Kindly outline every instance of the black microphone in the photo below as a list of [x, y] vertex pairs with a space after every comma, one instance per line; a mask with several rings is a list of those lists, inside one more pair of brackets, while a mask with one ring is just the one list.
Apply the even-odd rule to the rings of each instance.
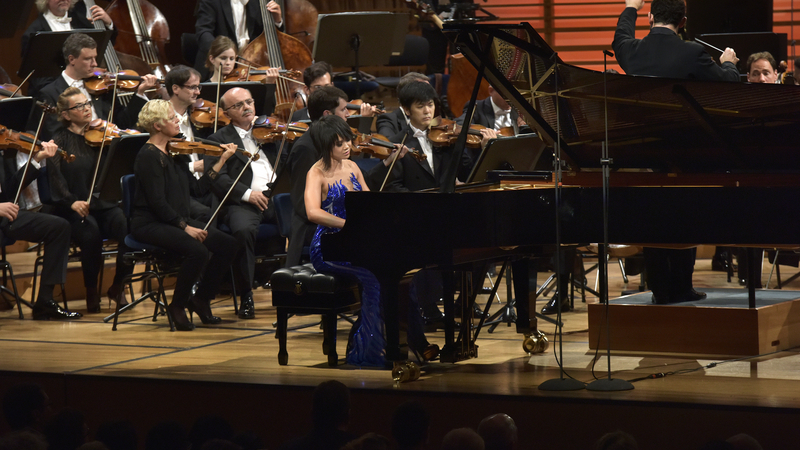
[[610, 57], [614, 57], [614, 54], [610, 51], [604, 49], [603, 52], [606, 55]]

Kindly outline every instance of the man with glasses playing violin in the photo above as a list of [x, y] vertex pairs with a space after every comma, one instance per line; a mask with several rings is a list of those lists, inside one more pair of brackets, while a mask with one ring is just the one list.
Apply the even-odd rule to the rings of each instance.
[[[92, 120], [99, 118], [106, 120], [111, 109], [112, 91], [102, 95], [91, 95], [84, 83], [84, 79], [92, 77], [97, 67], [97, 43], [88, 35], [81, 33], [74, 33], [67, 38], [62, 49], [65, 60], [66, 67], [60, 76], [41, 90], [38, 99], [52, 105], [56, 104], [61, 93], [70, 86], [77, 87], [92, 104]], [[115, 115], [112, 122], [123, 128], [131, 128], [135, 126], [139, 111], [148, 100], [144, 95], [145, 91], [155, 87], [158, 79], [153, 75], [144, 75], [135, 95], [131, 99], [126, 108], [118, 101], [115, 109]], [[50, 139], [60, 126], [57, 119], [51, 115], [46, 115], [40, 135], [42, 139]], [[39, 111], [35, 110], [29, 123], [29, 128], [34, 129], [38, 126]]]
[[[255, 103], [249, 90], [241, 88], [233, 88], [225, 93], [220, 100], [220, 107], [231, 123], [209, 137], [209, 140], [225, 143], [233, 143], [253, 155], [259, 155], [258, 159], [252, 162], [245, 168], [249, 157], [240, 151], [230, 158], [222, 168], [211, 188], [220, 200], [231, 190], [226, 205], [224, 223], [230, 228], [233, 235], [243, 246], [244, 256], [237, 258], [240, 269], [233, 272], [242, 275], [245, 279], [236, 281], [243, 295], [238, 315], [243, 319], [251, 319], [255, 317], [252, 289], [255, 273], [255, 243], [259, 223], [275, 223], [275, 213], [269, 201], [268, 193], [269, 183], [274, 182], [277, 150], [275, 145], [260, 145], [253, 136], [253, 122], [255, 118]], [[235, 186], [234, 181], [244, 169], [244, 172]], [[286, 158], [286, 153], [282, 153], [282, 161], [277, 165], [282, 165]]]

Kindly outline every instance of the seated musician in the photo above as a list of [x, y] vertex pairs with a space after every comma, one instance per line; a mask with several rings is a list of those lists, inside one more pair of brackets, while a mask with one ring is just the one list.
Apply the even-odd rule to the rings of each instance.
[[[220, 100], [220, 107], [232, 122], [208, 138], [214, 141], [233, 144], [253, 154], [259, 154], [259, 159], [245, 166], [249, 158], [240, 152], [229, 159], [220, 172], [212, 187], [219, 201], [232, 189], [225, 205], [224, 223], [230, 228], [233, 236], [243, 247], [244, 256], [236, 262], [244, 279], [237, 282], [241, 293], [241, 302], [238, 315], [243, 319], [255, 318], [252, 288], [255, 274], [255, 242], [259, 224], [264, 223], [275, 223], [276, 217], [268, 196], [268, 184], [275, 180], [275, 164], [284, 165], [277, 162], [277, 150], [275, 146], [260, 146], [253, 136], [253, 121], [255, 117], [254, 101], [249, 90], [241, 88], [233, 88], [225, 93]], [[235, 186], [234, 182], [242, 171], [245, 170]], [[285, 153], [281, 158], [285, 161]]]
[[[304, 88], [306, 95], [310, 95], [321, 87], [328, 86], [334, 86], [332, 79], [332, 67], [326, 62], [322, 61], [318, 61], [306, 68], [303, 72]], [[358, 128], [361, 133], [369, 133], [372, 125], [372, 118], [376, 115], [377, 107], [365, 103], [363, 103], [357, 108], [361, 117]], [[290, 122], [305, 121], [312, 120], [309, 115], [308, 108], [303, 108], [294, 112], [291, 118]]]
[[[13, 201], [24, 172], [24, 167], [17, 170], [14, 158], [4, 158], [3, 169], [0, 173], [0, 230], [4, 236], [12, 239], [44, 243], [44, 257], [40, 288], [36, 301], [33, 306], [33, 320], [40, 320], [81, 318], [81, 313], [65, 311], [52, 299], [55, 285], [65, 284], [70, 241], [69, 225], [67, 221], [57, 216], [20, 209]], [[40, 163], [54, 155], [58, 147], [52, 140], [42, 144], [42, 151], [37, 152], [31, 160], [23, 185], [27, 185], [39, 175]]]
[[[206, 83], [214, 83], [216, 89], [216, 84], [219, 80], [217, 73], [218, 67], [221, 67], [222, 82], [236, 81], [247, 81], [247, 77], [242, 76], [245, 72], [241, 69], [247, 67], [246, 64], [237, 62], [238, 50], [235, 43], [231, 39], [226, 36], [218, 36], [212, 43], [210, 48], [206, 57], [205, 67], [211, 77], [206, 79]], [[265, 94], [264, 111], [257, 111], [258, 115], [272, 115], [276, 105], [275, 93], [276, 91], [276, 81], [279, 75], [279, 68], [270, 67], [266, 69], [266, 77], [263, 82], [267, 88]], [[239, 73], [241, 80], [238, 79], [234, 80], [226, 78]]]
[[778, 65], [775, 59], [770, 53], [765, 51], [751, 54], [747, 61], [747, 81], [753, 83], [768, 83], [773, 84], [778, 83]]
[[[168, 152], [168, 143], [172, 137], [180, 133], [178, 118], [169, 101], [153, 100], [145, 105], [139, 115], [139, 125], [150, 133], [150, 138], [137, 155], [134, 165], [135, 185], [134, 211], [130, 226], [132, 235], [139, 241], [161, 247], [173, 254], [183, 258], [178, 274], [172, 300], [167, 309], [178, 331], [190, 331], [195, 328], [184, 313], [187, 308], [199, 316], [203, 324], [218, 324], [222, 320], [211, 313], [210, 302], [219, 290], [221, 279], [227, 273], [240, 246], [234, 238], [212, 227], [204, 230], [205, 223], [190, 218], [189, 203], [189, 183], [181, 169]], [[221, 160], [230, 156], [236, 150], [234, 145], [228, 144]], [[220, 164], [209, 169], [209, 176], [216, 176], [210, 172], [222, 168]], [[199, 280], [200, 282], [193, 296], [192, 287]]]
[[[291, 232], [292, 238], [289, 242], [287, 251], [286, 266], [290, 267], [300, 263], [303, 247], [308, 245], [311, 241], [316, 225], [309, 221], [305, 213], [304, 195], [305, 189], [306, 175], [318, 158], [317, 151], [313, 145], [309, 134], [305, 133], [295, 141], [288, 156], [286, 167], [289, 171], [291, 189], [290, 193], [293, 209]], [[308, 98], [308, 110], [313, 124], [322, 117], [333, 115], [346, 119], [350, 114], [347, 108], [346, 94], [341, 90], [333, 86], [322, 86], [314, 91]], [[369, 185], [380, 187], [388, 172], [388, 168], [395, 157], [403, 157], [407, 148], [399, 152], [395, 150], [392, 156], [383, 160], [383, 164], [378, 164], [365, 175]], [[363, 132], [365, 122], [361, 121], [359, 132]]]
[[[195, 67], [200, 73], [204, 71], [205, 60], [212, 43], [217, 36], [226, 36], [236, 43], [237, 47], [243, 50], [250, 42], [263, 33], [263, 24], [259, 1], [244, 2], [240, 0], [200, 0], [197, 4], [195, 30], [198, 48]], [[267, 9], [279, 30], [284, 25], [280, 5], [273, 0], [267, 4]]]
[[[392, 136], [407, 128], [408, 124], [408, 118], [404, 113], [402, 108], [397, 108], [395, 111], [379, 115], [376, 119], [376, 127], [377, 133], [386, 136]], [[420, 82], [429, 83], [429, 78], [421, 73], [415, 72], [409, 72], [401, 77], [396, 88], [398, 95], [402, 89], [410, 83], [415, 82]]]
[[[68, 87], [73, 86], [78, 88], [91, 103], [92, 120], [99, 118], [106, 120], [110, 111], [113, 94], [111, 91], [101, 96], [93, 96], [86, 90], [84, 79], [92, 76], [97, 66], [97, 45], [94, 39], [83, 33], [74, 33], [67, 38], [62, 49], [65, 59], [66, 67], [59, 77], [42, 89], [39, 94], [39, 99], [51, 105], [55, 105], [61, 93]], [[124, 129], [134, 127], [139, 112], [148, 99], [144, 96], [144, 92], [156, 86], [157, 82], [155, 75], [144, 75], [135, 95], [131, 96], [126, 108], [118, 100], [115, 107], [112, 122]], [[40, 136], [44, 139], [50, 139], [60, 125], [55, 117], [49, 115], [45, 117]], [[35, 111], [29, 123], [30, 128], [35, 129], [39, 120], [39, 111]]]
[[91, 119], [90, 103], [77, 87], [69, 87], [60, 96], [57, 104], [59, 119], [63, 125], [55, 134], [54, 140], [62, 150], [76, 158], [67, 164], [59, 153], [49, 160], [47, 172], [53, 204], [53, 213], [70, 222], [71, 238], [81, 249], [81, 263], [86, 293], [87, 312], [92, 313], [100, 312], [100, 295], [98, 291], [98, 276], [103, 267], [102, 245], [103, 237], [110, 237], [118, 242], [119, 250], [117, 254], [115, 276], [107, 294], [110, 299], [117, 301], [120, 294], [124, 295], [121, 283], [124, 276], [132, 273], [133, 265], [125, 262], [123, 255], [127, 249], [124, 240], [128, 232], [127, 220], [117, 204], [94, 197], [88, 202], [99, 151], [87, 144], [84, 135]]
[[[498, 132], [504, 129], [512, 128], [513, 132], [513, 136], [519, 134], [521, 128], [525, 126], [524, 122], [517, 111], [511, 107], [501, 94], [490, 85], [488, 88], [489, 97], [476, 102], [475, 109], [472, 120], [472, 124], [476, 124], [493, 129]], [[469, 104], [464, 107], [462, 115], [455, 119], [456, 123], [462, 126], [468, 112]]]
[[[346, 217], [345, 204], [345, 192], [350, 191], [369, 191], [358, 165], [348, 159], [354, 135], [345, 121], [337, 115], [326, 115], [315, 122], [308, 132], [314, 146], [322, 157], [308, 171], [305, 185], [304, 200], [307, 215], [310, 221], [318, 224], [311, 246], [311, 259], [316, 270], [327, 273], [352, 275], [358, 278], [362, 288], [361, 303], [361, 313], [351, 333], [346, 356], [348, 364], [359, 366], [374, 366], [381, 367], [386, 366], [384, 328], [381, 311], [380, 286], [374, 275], [366, 269], [355, 267], [345, 262], [326, 261], [320, 246], [320, 239], [323, 234], [336, 233], [344, 226]], [[430, 345], [425, 338], [421, 325], [409, 331], [409, 347], [424, 359], [430, 359], [438, 355], [438, 347]], [[414, 308], [410, 308], [410, 313], [415, 314]]]
[[[449, 145], [434, 147], [428, 136], [428, 130], [434, 115], [436, 92], [430, 84], [415, 82], [407, 85], [399, 94], [400, 104], [409, 120], [409, 127], [387, 138], [391, 141], [399, 144], [406, 136], [405, 145], [409, 148], [424, 153], [428, 159], [422, 161], [412, 158], [403, 158], [395, 167], [392, 174], [393, 178], [389, 190], [400, 191], [415, 191], [440, 187], [443, 180], [443, 176], [452, 158], [459, 158], [459, 178], [465, 178], [471, 166], [469, 158], [466, 151], [457, 155], [453, 154], [453, 146]], [[490, 133], [485, 133], [482, 144], [484, 144], [492, 137]]]
[[[102, 21], [106, 28], [112, 30], [111, 43], [115, 42], [118, 32], [106, 11], [95, 4], [87, 10], [84, 0], [37, 0], [35, 4], [40, 13], [29, 26], [22, 36], [21, 53], [24, 59], [29, 49], [30, 39], [39, 32], [60, 31], [70, 31], [83, 28], [90, 29], [94, 28], [93, 22]], [[29, 87], [27, 92], [29, 96], [36, 97], [41, 88], [53, 81], [54, 77], [32, 77], [29, 81]]]

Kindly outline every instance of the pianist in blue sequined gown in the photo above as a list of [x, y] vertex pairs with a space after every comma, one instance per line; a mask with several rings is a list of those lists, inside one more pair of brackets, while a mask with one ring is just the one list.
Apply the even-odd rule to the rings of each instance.
[[344, 120], [334, 115], [328, 115], [315, 122], [309, 131], [315, 146], [322, 157], [309, 171], [306, 182], [305, 199], [306, 210], [309, 220], [319, 225], [313, 239], [311, 247], [311, 261], [318, 272], [349, 275], [357, 278], [362, 286], [361, 314], [351, 334], [346, 356], [347, 362], [352, 365], [382, 367], [386, 365], [384, 328], [380, 302], [380, 286], [374, 275], [366, 269], [352, 266], [349, 262], [325, 261], [320, 246], [320, 239], [323, 234], [340, 232], [346, 218], [344, 199], [348, 190], [358, 191], [368, 189], [361, 173], [356, 164], [348, 159], [352, 133]]

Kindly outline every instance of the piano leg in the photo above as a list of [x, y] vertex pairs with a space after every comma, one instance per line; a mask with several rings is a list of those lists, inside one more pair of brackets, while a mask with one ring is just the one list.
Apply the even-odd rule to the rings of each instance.
[[547, 337], [538, 328], [538, 320], [536, 314], [536, 301], [537, 297], [536, 280], [538, 274], [534, 264], [528, 257], [511, 262], [512, 273], [517, 312], [517, 333], [523, 334], [523, 349], [529, 353], [540, 353], [546, 351], [549, 345]]
[[386, 359], [389, 361], [406, 361], [408, 357], [406, 329], [400, 326], [401, 319], [404, 324], [408, 315], [408, 301], [401, 302], [399, 291], [400, 282], [404, 273], [374, 273], [380, 284], [381, 288], [381, 299], [383, 310], [384, 322], [386, 337]]

